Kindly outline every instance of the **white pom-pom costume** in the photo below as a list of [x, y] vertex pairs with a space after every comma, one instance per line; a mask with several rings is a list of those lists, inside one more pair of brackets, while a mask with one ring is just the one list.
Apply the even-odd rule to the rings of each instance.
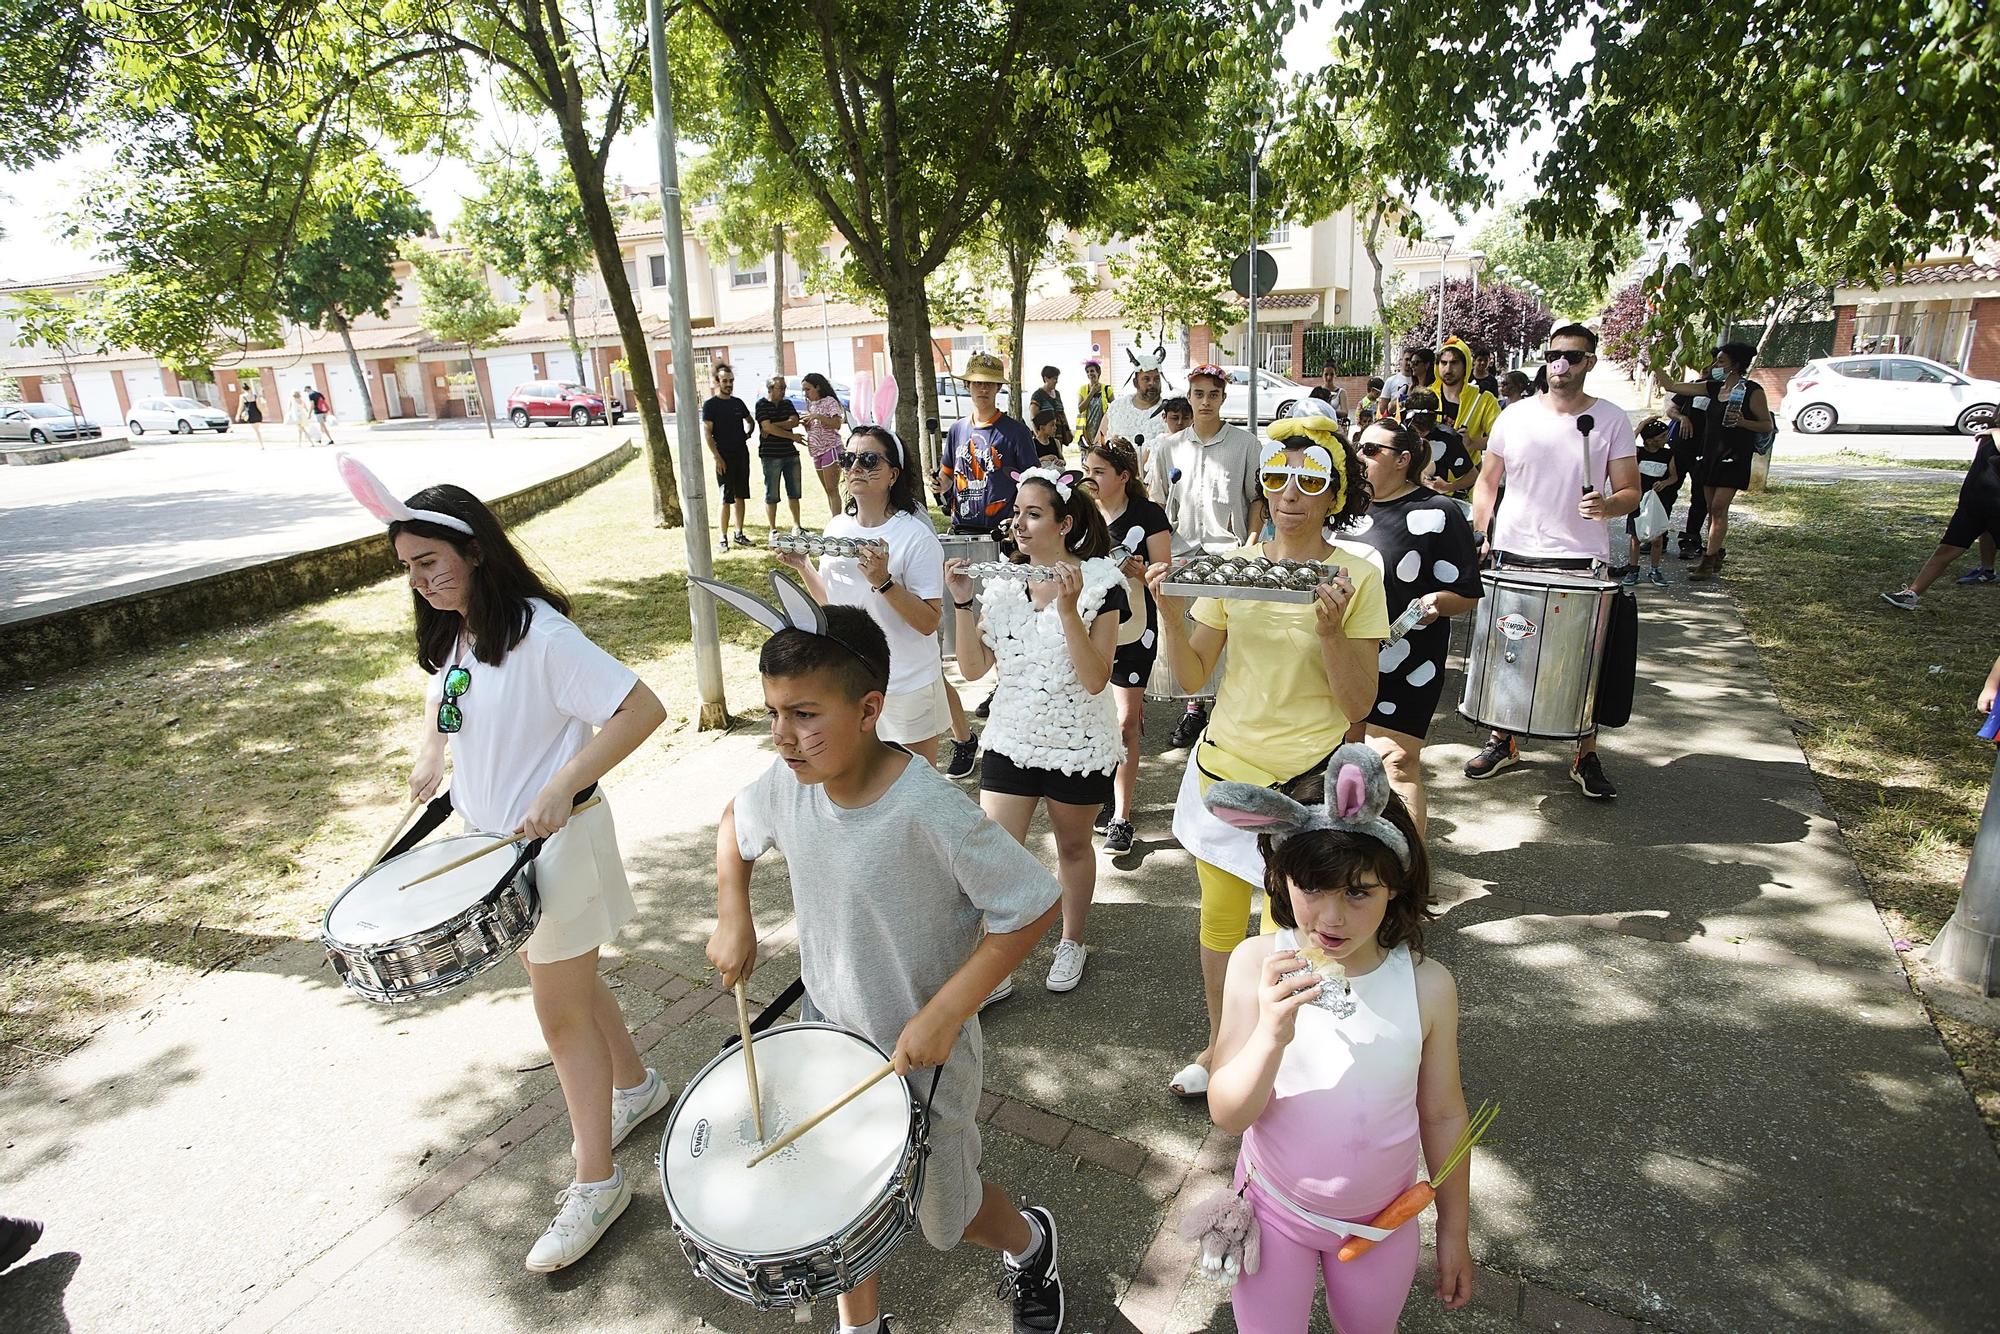
[[[981, 590], [982, 636], [997, 662], [998, 681], [983, 742], [986, 748], [1023, 767], [1059, 771], [1071, 775], [1114, 771], [1123, 758], [1114, 697], [1108, 688], [1089, 694], [1078, 678], [1056, 606], [1034, 607], [1026, 580], [996, 578]], [[1078, 598], [1078, 614], [1086, 629], [1092, 624], [1108, 591], [1124, 582], [1119, 567], [1107, 558], [1095, 558], [1082, 562], [1083, 586]]]

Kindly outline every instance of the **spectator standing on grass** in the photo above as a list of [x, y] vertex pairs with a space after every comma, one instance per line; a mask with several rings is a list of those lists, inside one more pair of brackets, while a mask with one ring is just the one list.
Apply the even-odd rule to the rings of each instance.
[[848, 414], [825, 376], [816, 371], [802, 376], [801, 385], [807, 401], [804, 417], [808, 447], [814, 469], [826, 495], [830, 515], [841, 514], [840, 479], [841, 430], [848, 424]]
[[1038, 423], [1043, 413], [1053, 413], [1056, 423], [1055, 441], [1058, 447], [1054, 452], [1060, 458], [1074, 438], [1061, 394], [1057, 388], [1061, 371], [1056, 366], [1044, 366], [1041, 370], [1041, 386], [1030, 395], [1030, 420]]
[[775, 533], [781, 481], [789, 506], [793, 531], [802, 531], [800, 504], [802, 492], [802, 466], [799, 451], [800, 437], [800, 416], [787, 395], [787, 382], [783, 375], [773, 375], [767, 383], [767, 393], [755, 406], [755, 419], [759, 433], [758, 452], [763, 474], [768, 529]]
[[744, 529], [751, 484], [749, 443], [756, 428], [749, 407], [733, 394], [734, 371], [727, 363], [716, 365], [713, 374], [714, 394], [703, 403], [702, 418], [705, 442], [714, 460], [722, 499], [719, 546], [724, 553], [730, 549], [730, 509], [734, 506], [734, 540], [739, 549], [754, 546]]
[[1717, 347], [1704, 381], [1661, 384], [1666, 392], [1706, 398], [1704, 430], [1705, 451], [1697, 471], [1696, 484], [1703, 489], [1708, 512], [1707, 552], [1689, 578], [1697, 582], [1718, 576], [1725, 559], [1730, 506], [1736, 493], [1749, 485], [1751, 465], [1760, 437], [1775, 430], [1764, 389], [1749, 378], [1756, 349], [1748, 343], [1730, 342]]
[[[2000, 537], [2000, 426], [1983, 433], [1978, 439], [1973, 460], [1962, 482], [1957, 504], [1946, 525], [1939, 545], [1912, 581], [1896, 592], [1881, 594], [1890, 604], [1906, 611], [1915, 611], [1922, 594], [1974, 544]], [[1958, 583], [1974, 582], [1962, 577]]]
[[1077, 418], [1077, 437], [1086, 443], [1094, 443], [1101, 439], [1104, 416], [1115, 396], [1112, 387], [1102, 381], [1102, 362], [1095, 357], [1085, 361], [1083, 365], [1086, 381], [1079, 391]]

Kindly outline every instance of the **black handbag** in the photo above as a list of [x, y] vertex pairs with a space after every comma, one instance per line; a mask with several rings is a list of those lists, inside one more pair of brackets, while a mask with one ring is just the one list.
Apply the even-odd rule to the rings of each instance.
[[1614, 595], [1607, 619], [1606, 642], [1597, 691], [1594, 722], [1597, 726], [1615, 728], [1625, 726], [1630, 720], [1636, 684], [1638, 622], [1638, 601], [1632, 592], [1621, 589]]

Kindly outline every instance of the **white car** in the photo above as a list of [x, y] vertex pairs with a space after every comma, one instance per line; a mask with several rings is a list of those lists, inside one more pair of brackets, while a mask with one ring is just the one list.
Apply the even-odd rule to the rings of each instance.
[[1936, 361], [1916, 356], [1869, 354], [1816, 359], [1800, 369], [1787, 384], [1778, 417], [1779, 425], [1812, 436], [1836, 430], [1882, 432], [1951, 431], [1966, 435], [1977, 434], [1992, 425], [2000, 398], [2000, 381], [1971, 379]]
[[127, 413], [127, 425], [132, 437], [140, 436], [148, 429], [157, 429], [179, 434], [191, 434], [198, 430], [213, 430], [221, 434], [230, 430], [230, 419], [223, 411], [188, 397], [154, 397], [135, 401]]
[[[1259, 370], [1257, 385], [1257, 424], [1261, 426], [1277, 419], [1292, 416], [1299, 402], [1311, 396], [1312, 388], [1268, 371]], [[1249, 418], [1250, 367], [1232, 365], [1222, 367], [1229, 378], [1222, 414], [1225, 421], [1247, 423]], [[1184, 374], [1180, 382], [1185, 384]]]

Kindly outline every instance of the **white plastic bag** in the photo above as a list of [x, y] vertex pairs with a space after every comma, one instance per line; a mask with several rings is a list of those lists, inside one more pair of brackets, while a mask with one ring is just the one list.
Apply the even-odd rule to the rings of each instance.
[[1656, 491], [1648, 489], [1633, 519], [1634, 536], [1641, 546], [1647, 545], [1667, 532], [1670, 525], [1669, 516]]

